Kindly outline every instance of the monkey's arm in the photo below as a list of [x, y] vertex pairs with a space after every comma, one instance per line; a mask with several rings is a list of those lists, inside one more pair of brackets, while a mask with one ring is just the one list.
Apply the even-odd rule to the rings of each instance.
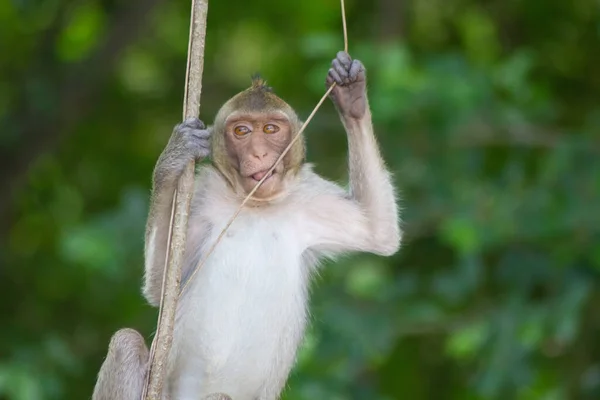
[[312, 185], [319, 186], [320, 193], [310, 204], [307, 220], [310, 224], [311, 247], [330, 255], [346, 251], [363, 251], [383, 255], [392, 255], [399, 249], [401, 237], [399, 214], [395, 192], [391, 177], [383, 162], [373, 131], [369, 109], [361, 119], [341, 118], [348, 133], [349, 153], [349, 191], [347, 192], [332, 183], [323, 180]]
[[[162, 281], [166, 259], [167, 243], [170, 224], [173, 197], [179, 177], [188, 162], [206, 157], [209, 152], [209, 141], [210, 131], [204, 127], [203, 123], [197, 119], [189, 119], [175, 128], [167, 146], [161, 155], [155, 168], [153, 179], [153, 187], [148, 218], [146, 223], [145, 246], [145, 272], [143, 293], [150, 304], [157, 306], [160, 300]], [[189, 222], [186, 248], [194, 248], [202, 236], [197, 226]], [[197, 200], [192, 199], [192, 208]]]
[[368, 251], [388, 255], [395, 253], [399, 248], [401, 237], [399, 222], [399, 215], [395, 192], [390, 173], [386, 168], [374, 134], [370, 111], [367, 104], [366, 112], [363, 118], [357, 120], [344, 116], [342, 120], [348, 134], [349, 156], [349, 174], [350, 196], [357, 204], [366, 219], [367, 230], [371, 247]]
[[318, 196], [319, 200], [315, 202], [318, 209], [315, 229], [318, 246], [333, 251], [355, 250], [371, 252], [384, 255], [390, 255], [396, 252], [400, 243], [400, 232], [398, 210], [394, 189], [390, 175], [385, 166], [373, 131], [372, 120], [367, 98], [365, 69], [360, 61], [351, 59], [347, 53], [339, 52], [333, 62], [327, 78], [327, 85], [336, 84], [331, 95], [348, 135], [349, 155], [349, 171], [350, 189], [348, 194]]

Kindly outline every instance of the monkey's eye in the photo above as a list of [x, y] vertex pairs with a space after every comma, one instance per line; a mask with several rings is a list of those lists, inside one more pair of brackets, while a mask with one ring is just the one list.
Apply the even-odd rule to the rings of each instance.
[[239, 136], [242, 136], [250, 132], [249, 128], [248, 128], [245, 126], [238, 126], [234, 129], [234, 133]]
[[268, 124], [264, 126], [263, 131], [268, 134], [272, 134], [277, 132], [279, 131], [279, 127], [275, 125], [272, 124]]

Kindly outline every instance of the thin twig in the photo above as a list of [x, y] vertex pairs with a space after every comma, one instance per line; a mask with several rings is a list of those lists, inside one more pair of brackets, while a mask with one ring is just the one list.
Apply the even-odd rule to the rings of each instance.
[[[164, 270], [156, 334], [152, 345], [147, 380], [142, 399], [149, 400], [162, 400], [162, 391], [168, 358], [172, 343], [173, 337], [174, 322], [181, 278], [181, 266], [185, 250], [188, 219], [194, 185], [194, 175], [195, 163], [191, 162], [186, 167], [178, 182], [177, 188], [173, 195], [170, 227], [167, 243], [167, 251]], [[183, 116], [184, 120], [193, 117], [198, 117], [202, 84], [207, 13], [208, 9], [208, 0], [192, 0], [190, 23], [190, 30], [186, 73]]]
[[345, 4], [344, 0], [340, 0], [341, 6], [342, 24], [343, 28], [344, 52], [348, 52], [348, 47], [349, 49], [348, 42], [347, 25], [346, 21]]
[[[221, 231], [219, 235], [213, 244], [204, 255], [187, 280], [180, 292], [179, 296], [182, 295], [196, 274], [206, 262], [208, 258], [222, 239], [226, 232], [237, 217], [243, 208], [260, 186], [270, 175], [297, 141], [322, 104], [329, 95], [335, 86], [335, 81], [327, 90], [291, 141], [278, 158], [273, 165], [263, 177], [247, 195], [243, 200], [224, 228]], [[348, 52], [348, 41], [346, 23], [344, 0], [340, 0], [341, 4], [341, 10], [343, 27], [344, 45], [345, 52]]]

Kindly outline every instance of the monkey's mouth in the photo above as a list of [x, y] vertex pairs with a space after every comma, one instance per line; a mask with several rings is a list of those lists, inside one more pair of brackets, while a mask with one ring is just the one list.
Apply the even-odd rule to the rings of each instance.
[[[268, 170], [264, 170], [266, 171], [261, 171], [256, 173], [252, 175], [251, 176], [252, 179], [258, 182], [259, 181], [264, 178], [266, 174], [267, 175]], [[265, 181], [271, 178], [275, 172], [276, 171], [271, 171], [273, 172], [270, 172], [265, 180]]]

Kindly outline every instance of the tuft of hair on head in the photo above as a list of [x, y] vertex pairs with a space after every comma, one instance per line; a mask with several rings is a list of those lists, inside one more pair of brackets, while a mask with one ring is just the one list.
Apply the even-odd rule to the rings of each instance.
[[268, 86], [266, 81], [265, 79], [261, 77], [260, 73], [256, 73], [252, 75], [252, 82], [251, 89], [255, 89], [267, 92], [273, 92], [273, 89], [269, 86]]

